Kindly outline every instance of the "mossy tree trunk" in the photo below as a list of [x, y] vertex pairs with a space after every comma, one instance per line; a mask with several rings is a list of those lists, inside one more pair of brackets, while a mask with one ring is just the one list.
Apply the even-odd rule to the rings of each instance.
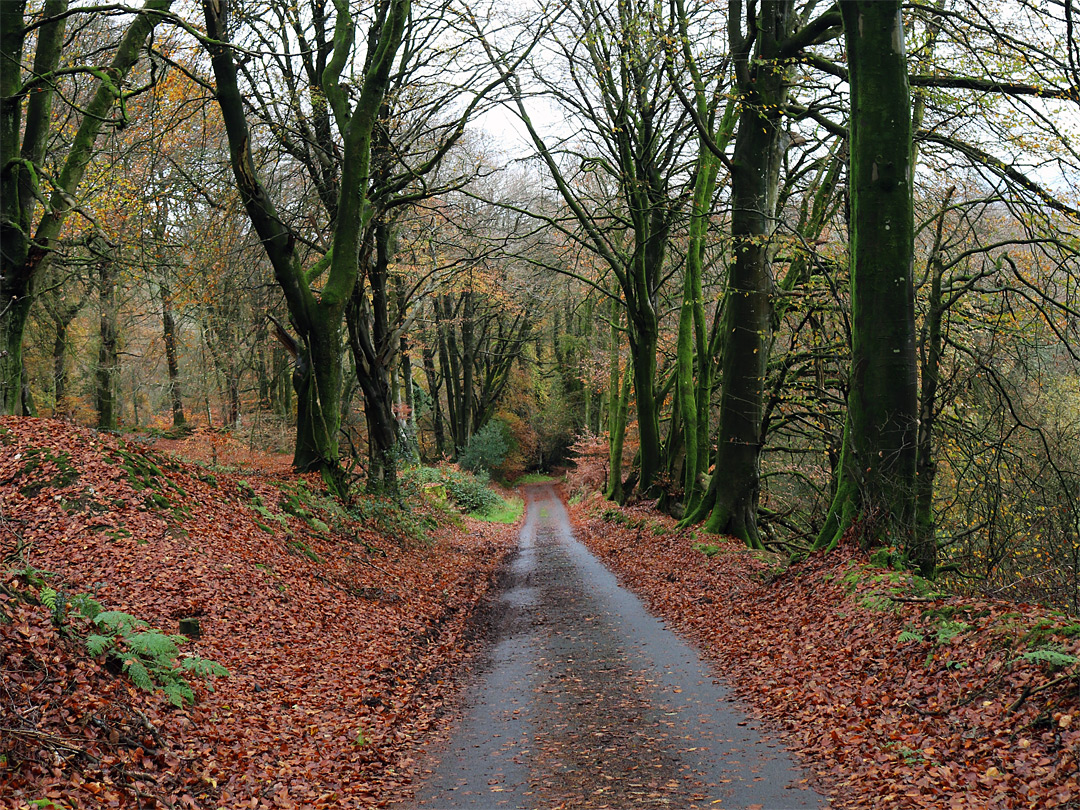
[[918, 423], [913, 280], [913, 220], [911, 107], [900, 0], [841, 2], [850, 71], [850, 249], [852, 313], [852, 361], [844, 443], [835, 495], [818, 544], [829, 547], [851, 528], [863, 546], [894, 545], [909, 555], [910, 561], [924, 571], [933, 569], [932, 550], [915, 546], [916, 448]]
[[622, 308], [617, 298], [612, 297], [612, 308], [609, 362], [610, 366], [608, 400], [609, 465], [605, 498], [622, 504], [626, 496], [622, 472], [622, 460], [629, 406], [631, 374], [630, 368], [620, 373], [620, 363], [619, 348], [621, 340], [621, 330], [619, 326], [619, 319]]
[[950, 305], [943, 293], [945, 265], [942, 255], [946, 215], [955, 187], [947, 194], [938, 219], [934, 242], [927, 268], [930, 279], [930, 291], [919, 341], [920, 367], [919, 414], [917, 446], [915, 539], [911, 558], [918, 564], [925, 575], [932, 575], [937, 561], [936, 527], [934, 513], [934, 489], [937, 467], [934, 457], [934, 434], [939, 410], [938, 391], [941, 379], [941, 365], [944, 349], [944, 319]]
[[118, 310], [116, 288], [117, 269], [109, 248], [98, 239], [97, 244], [98, 261], [97, 265], [98, 275], [99, 342], [97, 364], [95, 370], [95, 406], [98, 414], [97, 427], [103, 430], [116, 430], [119, 422], [119, 407], [118, 386], [120, 374], [119, 361], [119, 347]]
[[180, 379], [176, 324], [173, 313], [172, 290], [166, 275], [169, 269], [163, 265], [159, 268], [162, 275], [159, 285], [162, 308], [162, 325], [169, 383], [169, 397], [171, 406], [173, 427], [180, 428], [186, 425]]
[[[361, 239], [371, 211], [368, 202], [373, 130], [389, 84], [389, 78], [409, 13], [410, 0], [391, 0], [379, 8], [367, 38], [370, 48], [357, 101], [352, 106], [348, 89], [341, 84], [341, 76], [349, 62], [357, 36], [347, 0], [334, 0], [336, 14], [332, 50], [317, 82], [341, 134], [342, 167], [334, 206], [332, 249], [314, 267], [306, 270], [301, 264], [293, 234], [287, 229], [256, 173], [243, 98], [230, 43], [227, 0], [204, 0], [203, 6], [216, 85], [216, 93], [228, 137], [234, 176], [248, 215], [263, 244], [285, 298], [293, 326], [300, 335], [293, 381], [297, 394], [297, 430], [293, 465], [300, 470], [319, 470], [334, 476], [339, 472], [338, 453], [343, 350], [342, 327], [344, 313], [358, 278]], [[312, 285], [326, 275], [319, 291]]]
[[679, 29], [678, 48], [689, 72], [693, 90], [692, 100], [697, 123], [700, 128], [691, 202], [683, 292], [677, 339], [677, 377], [675, 409], [684, 423], [686, 453], [683, 472], [684, 507], [688, 513], [697, 508], [703, 495], [699, 480], [709, 465], [710, 416], [713, 385], [713, 353], [705, 314], [702, 281], [714, 195], [722, 162], [720, 156], [725, 153], [732, 138], [737, 120], [735, 99], [730, 98], [720, 116], [715, 100], [723, 97], [723, 77], [716, 78], [716, 86], [711, 93], [698, 65], [689, 29], [689, 16], [683, 0], [675, 0], [675, 22]]
[[380, 217], [371, 230], [371, 244], [365, 249], [363, 261], [366, 281], [370, 286], [370, 297], [366, 292], [363, 278], [355, 288], [346, 315], [351, 350], [357, 370], [357, 381], [363, 393], [368, 430], [369, 450], [368, 490], [398, 497], [397, 474], [398, 431], [393, 409], [393, 390], [390, 365], [393, 353], [387, 285], [391, 249], [391, 226]]
[[754, 548], [762, 546], [757, 526], [765, 378], [772, 326], [773, 273], [772, 258], [780, 164], [786, 143], [783, 116], [789, 90], [789, 59], [797, 53], [803, 40], [792, 37], [794, 0], [764, 0], [756, 17], [748, 10], [745, 25], [741, 3], [729, 6], [729, 36], [735, 71], [735, 92], [739, 111], [734, 151], [731, 161], [733, 263], [729, 271], [721, 346], [721, 396], [715, 472], [701, 504], [689, 516], [691, 522], [705, 518], [707, 530], [736, 536]]

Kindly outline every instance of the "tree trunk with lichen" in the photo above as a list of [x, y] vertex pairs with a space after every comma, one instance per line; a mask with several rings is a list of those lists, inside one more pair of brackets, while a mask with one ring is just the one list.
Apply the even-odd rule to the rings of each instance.
[[[372, 46], [363, 74], [363, 84], [355, 104], [351, 104], [349, 91], [341, 84], [341, 76], [352, 55], [357, 30], [346, 1], [335, 0], [336, 16], [331, 54], [318, 81], [319, 89], [332, 109], [341, 133], [342, 166], [331, 250], [312, 269], [302, 267], [293, 236], [282, 220], [256, 173], [246, 113], [231, 45], [227, 0], [204, 0], [203, 4], [217, 96], [228, 138], [233, 172], [242, 201], [266, 251], [287, 303], [292, 324], [299, 335], [293, 379], [297, 395], [297, 430], [293, 465], [300, 470], [320, 470], [335, 486], [339, 484], [338, 440], [343, 354], [342, 329], [344, 314], [358, 277], [361, 239], [371, 212], [368, 200], [373, 130], [389, 84], [389, 78], [409, 14], [410, 0], [389, 0], [367, 37]], [[322, 280], [321, 290], [312, 286]]]
[[919, 568], [932, 570], [933, 563], [926, 551], [915, 543], [916, 488], [915, 483], [918, 415], [913, 283], [914, 233], [913, 218], [911, 109], [900, 0], [876, 1], [841, 2], [850, 69], [851, 104], [849, 189], [851, 210], [850, 239], [852, 330], [852, 362], [844, 442], [835, 496], [817, 544], [831, 547], [851, 528], [864, 547], [895, 545]]

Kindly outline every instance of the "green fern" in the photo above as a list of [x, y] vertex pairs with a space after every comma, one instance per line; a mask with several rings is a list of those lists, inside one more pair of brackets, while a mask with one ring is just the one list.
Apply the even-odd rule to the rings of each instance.
[[93, 619], [98, 625], [111, 632], [126, 635], [132, 632], [150, 627], [147, 623], [129, 614], [119, 611], [102, 611]]
[[45, 586], [40, 590], [39, 597], [40, 602], [50, 610], [52, 615], [51, 618], [53, 625], [58, 628], [62, 627], [65, 622], [66, 616], [66, 599], [65, 595], [62, 591], [58, 591], [48, 586]]
[[971, 625], [961, 621], [946, 620], [941, 622], [937, 630], [937, 644], [942, 645], [950, 643], [953, 638], [966, 632], [971, 629]]
[[85, 642], [87, 649], [91, 656], [96, 657], [115, 647], [115, 636], [107, 636], [95, 634], [91, 634], [86, 638]]
[[[27, 594], [28, 601], [36, 595], [37, 602], [51, 611], [54, 624], [67, 635], [77, 632], [84, 640], [87, 652], [94, 658], [104, 656], [117, 663], [137, 688], [148, 691], [162, 690], [171, 703], [179, 707], [195, 701], [195, 694], [188, 679], [192, 677], [204, 679], [229, 676], [228, 671], [217, 662], [194, 655], [182, 655], [180, 647], [190, 640], [183, 634], [166, 634], [152, 627], [145, 621], [123, 611], [106, 610], [89, 594], [68, 595], [63, 588], [46, 585], [44, 578], [53, 575], [28, 567], [24, 571], [14, 572], [36, 591]], [[88, 633], [85, 624], [74, 625], [69, 619], [69, 613], [83, 615], [90, 623]]]
[[41, 603], [55, 613], [57, 605], [58, 596], [58, 592], [50, 587], [46, 586], [41, 589], [39, 597]]
[[916, 642], [923, 642], [925, 639], [923, 635], [909, 630], [905, 630], [900, 633], [898, 639], [899, 643]]
[[137, 687], [146, 691], [154, 691], [156, 685], [145, 663], [140, 658], [133, 656], [127, 656], [122, 662], [123, 669], [133, 681]]
[[185, 702], [194, 703], [195, 699], [193, 691], [187, 682], [183, 680], [179, 680], [168, 684], [163, 687], [163, 691], [169, 699], [172, 704], [178, 707], [182, 707]]
[[92, 621], [109, 634], [90, 634], [85, 642], [90, 655], [96, 656], [107, 654], [120, 661], [122, 669], [138, 688], [148, 691], [162, 690], [174, 705], [181, 706], [186, 702], [194, 702], [195, 696], [185, 676], [190, 675], [204, 679], [228, 676], [228, 671], [217, 662], [197, 656], [181, 657], [179, 646], [189, 640], [181, 634], [167, 635], [151, 627], [144, 621], [121, 611], [100, 611]]
[[1039, 649], [1026, 652], [1021, 655], [1023, 659], [1034, 662], [1045, 663], [1055, 668], [1060, 668], [1072, 665], [1080, 662], [1080, 658], [1062, 651], [1053, 649]]
[[170, 661], [179, 655], [179, 649], [174, 639], [156, 631], [151, 630], [132, 634], [125, 636], [125, 642], [128, 648], [142, 657], [152, 659], [156, 661]]
[[93, 597], [85, 593], [75, 595], [70, 599], [72, 608], [88, 619], [93, 620], [103, 612], [102, 607]]
[[180, 659], [180, 665], [182, 669], [200, 678], [207, 678], [215, 676], [220, 677], [228, 677], [229, 674], [227, 669], [217, 662], [209, 659], [205, 659], [196, 655], [190, 655]]

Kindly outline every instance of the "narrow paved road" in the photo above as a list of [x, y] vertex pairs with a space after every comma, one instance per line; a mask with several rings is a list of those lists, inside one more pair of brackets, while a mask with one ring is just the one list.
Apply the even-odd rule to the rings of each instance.
[[638, 598], [618, 585], [613, 575], [571, 534], [566, 511], [550, 487], [540, 486], [527, 490], [528, 508], [518, 552], [494, 610], [492, 648], [475, 681], [465, 694], [465, 715], [420, 779], [416, 807], [443, 810], [455, 808], [612, 808], [653, 807], [781, 810], [826, 807], [823, 799], [810, 790], [785, 751], [760, 733], [693, 650], [647, 612]]

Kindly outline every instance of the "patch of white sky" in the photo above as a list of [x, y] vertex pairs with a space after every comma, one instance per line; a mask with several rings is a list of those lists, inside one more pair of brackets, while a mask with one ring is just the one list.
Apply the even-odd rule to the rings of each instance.
[[[512, 59], [524, 48], [528, 46], [541, 25], [543, 10], [541, 3], [533, 0], [489, 0], [471, 7], [492, 47]], [[535, 154], [535, 147], [515, 103], [509, 98], [505, 88], [499, 87], [492, 96], [500, 102], [486, 108], [470, 122], [470, 127], [485, 134], [508, 160], [522, 159]], [[526, 93], [522, 103], [535, 130], [544, 138], [566, 138], [573, 134], [574, 127], [564, 111], [546, 93]], [[533, 53], [532, 66], [538, 62], [550, 64], [551, 58], [542, 54], [546, 44], [542, 38]], [[530, 65], [523, 65], [516, 75], [519, 80], [528, 81]]]

